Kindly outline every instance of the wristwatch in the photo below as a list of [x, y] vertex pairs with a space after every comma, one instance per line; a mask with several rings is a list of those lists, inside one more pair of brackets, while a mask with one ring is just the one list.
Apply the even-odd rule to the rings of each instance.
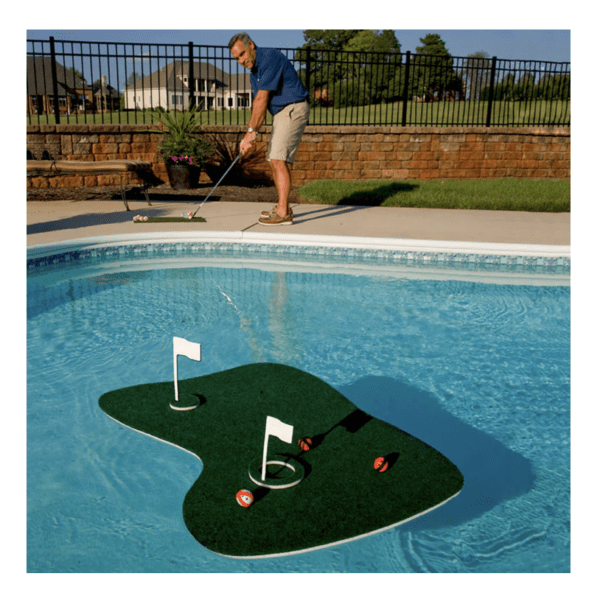
[[254, 131], [256, 130], [251, 127], [249, 127], [247, 132], [250, 133], [256, 132]]

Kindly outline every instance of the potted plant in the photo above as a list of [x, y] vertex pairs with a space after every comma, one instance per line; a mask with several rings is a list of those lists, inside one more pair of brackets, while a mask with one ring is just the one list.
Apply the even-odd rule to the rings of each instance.
[[201, 169], [206, 160], [214, 151], [214, 147], [198, 135], [202, 132], [201, 125], [201, 117], [196, 106], [190, 106], [189, 111], [177, 112], [171, 112], [158, 107], [153, 113], [161, 132], [168, 133], [165, 139], [159, 146], [159, 152], [166, 165], [171, 187], [178, 189], [187, 189], [197, 187]]
[[226, 171], [231, 168], [223, 182], [223, 185], [232, 184], [258, 186], [262, 185], [269, 186], [273, 184], [271, 172], [265, 159], [265, 150], [254, 145], [232, 168], [233, 163], [239, 152], [239, 140], [229, 140], [230, 135], [224, 135], [217, 133], [206, 133], [206, 140], [215, 148], [213, 153], [204, 166], [204, 171], [213, 183], [217, 183]]

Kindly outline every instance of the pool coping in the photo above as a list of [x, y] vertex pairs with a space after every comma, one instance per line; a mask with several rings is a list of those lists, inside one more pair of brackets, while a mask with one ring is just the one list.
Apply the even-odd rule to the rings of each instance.
[[69, 252], [75, 249], [86, 249], [110, 246], [125, 246], [135, 244], [150, 244], [176, 242], [185, 243], [225, 243], [245, 245], [281, 246], [323, 249], [340, 249], [397, 252], [408, 253], [446, 253], [460, 255], [489, 256], [516, 256], [528, 258], [559, 258], [570, 261], [571, 253], [571, 245], [560, 245], [432, 240], [342, 236], [313, 234], [272, 234], [244, 231], [216, 231], [186, 232], [167, 231], [169, 232], [133, 233], [94, 236], [27, 246], [27, 260]]

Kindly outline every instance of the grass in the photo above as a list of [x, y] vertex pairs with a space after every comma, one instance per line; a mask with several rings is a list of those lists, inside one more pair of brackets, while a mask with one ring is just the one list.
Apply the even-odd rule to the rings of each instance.
[[[486, 126], [488, 102], [470, 102], [421, 103], [411, 102], [407, 103], [407, 126]], [[491, 126], [564, 125], [570, 123], [570, 101], [541, 101], [516, 102], [500, 101], [492, 105]], [[403, 106], [401, 102], [356, 107], [339, 108], [314, 108], [311, 112], [310, 124], [401, 125]]]
[[[538, 100], [517, 102], [509, 101], [494, 102], [491, 120], [491, 126], [515, 126], [564, 125], [570, 123], [570, 101], [542, 101]], [[411, 102], [407, 103], [407, 126], [485, 126], [487, 113], [487, 102], [470, 102], [421, 103]], [[401, 102], [355, 107], [339, 108], [326, 108], [318, 107], [311, 109], [310, 125], [401, 125], [403, 106]], [[100, 114], [61, 116], [61, 124], [152, 124], [152, 115], [150, 111], [137, 111], [133, 110]], [[245, 110], [212, 110], [200, 112], [203, 125], [247, 125], [252, 110]], [[31, 116], [30, 124], [56, 124], [54, 115]], [[272, 120], [269, 114], [266, 124], [271, 124]]]
[[319, 180], [300, 187], [299, 194], [309, 202], [336, 205], [436, 208], [445, 209], [505, 210], [539, 212], [570, 212], [570, 180], [503, 179], [483, 180], [404, 181], [357, 181]]

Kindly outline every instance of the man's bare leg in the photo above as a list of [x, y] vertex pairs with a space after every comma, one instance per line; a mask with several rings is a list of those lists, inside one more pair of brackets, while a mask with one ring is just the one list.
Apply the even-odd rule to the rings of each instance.
[[282, 217], [289, 215], [289, 197], [291, 189], [291, 164], [282, 160], [271, 160], [274, 181], [278, 194], [278, 198], [277, 213]]

